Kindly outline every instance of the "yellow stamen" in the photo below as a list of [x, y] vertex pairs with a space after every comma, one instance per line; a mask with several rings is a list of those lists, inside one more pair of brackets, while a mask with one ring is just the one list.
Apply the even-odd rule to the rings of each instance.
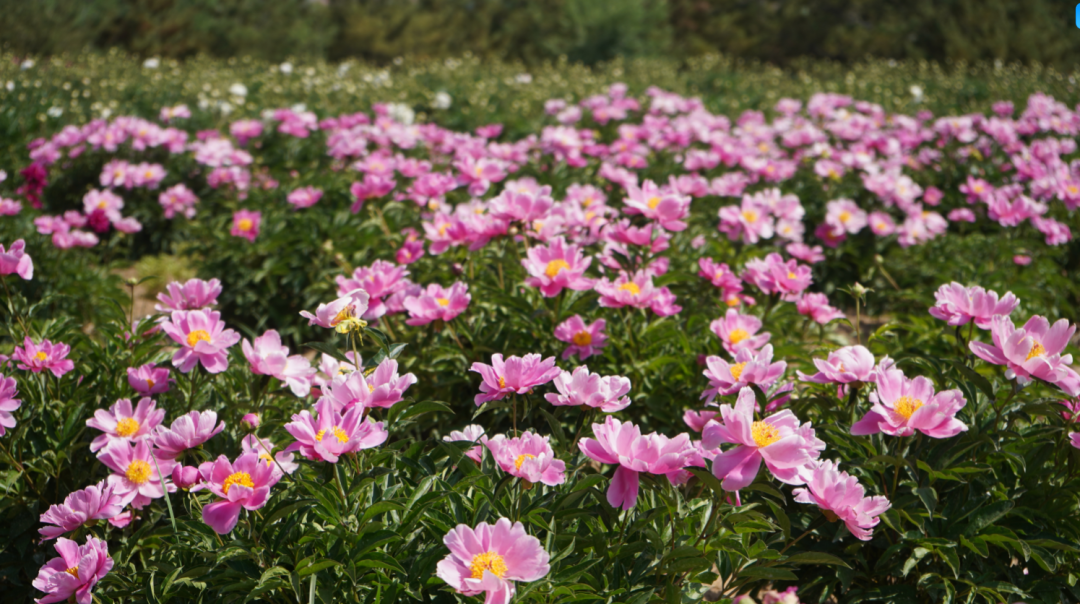
[[569, 263], [562, 259], [556, 259], [547, 263], [544, 273], [548, 278], [555, 278], [562, 270], [570, 268]]
[[738, 297], [733, 294], [725, 299], [725, 304], [730, 307], [734, 307], [739, 305], [740, 301]]
[[34, 361], [39, 362], [43, 362], [47, 360], [47, 356], [45, 352], [41, 351], [39, 351], [33, 356]]
[[590, 197], [586, 197], [581, 203], [582, 207], [587, 208], [593, 203], [593, 199]]
[[499, 385], [500, 389], [506, 387], [506, 384], [505, 377], [501, 376], [499, 378]]
[[738, 328], [729, 332], [729, 340], [732, 345], [737, 344], [742, 341], [750, 337], [750, 333], [745, 330], [740, 328]]
[[268, 467], [273, 465], [273, 461], [269, 454], [265, 453], [263, 453], [259, 455], [259, 458], [265, 460], [267, 464]]
[[763, 421], [755, 421], [751, 427], [751, 434], [755, 443], [759, 447], [766, 447], [778, 441], [781, 437], [778, 428]]
[[155, 384], [154, 380], [150, 379], [146, 379], [147, 383], [148, 389], [152, 389], [153, 388]]
[[788, 280], [792, 280], [797, 278], [797, 275], [793, 272], [789, 271], [787, 275]]
[[445, 298], [436, 298], [436, 301], [438, 305], [444, 307], [448, 306], [449, 302], [449, 300]]
[[572, 337], [572, 341], [575, 345], [580, 346], [589, 346], [592, 342], [592, 338], [591, 334], [587, 331], [582, 331], [575, 333]]
[[657, 197], [653, 197], [648, 200], [647, 204], [650, 209], [656, 209], [660, 202], [660, 198]]
[[470, 564], [471, 578], [476, 579], [482, 579], [485, 571], [490, 572], [496, 576], [502, 578], [507, 571], [507, 567], [502, 556], [494, 552], [489, 551], [484, 553], [476, 555]]
[[255, 488], [251, 476], [245, 472], [236, 472], [226, 478], [222, 485], [222, 490], [225, 495], [227, 495], [232, 485], [241, 485], [250, 488]]
[[107, 204], [105, 201], [101, 201], [97, 204], [97, 208], [103, 210], [107, 208]]
[[758, 221], [758, 213], [752, 210], [744, 210], [741, 215], [745, 221], [752, 223]]
[[[334, 436], [342, 443], [346, 443], [349, 439], [348, 435], [339, 427], [333, 426], [330, 430], [333, 436]], [[316, 435], [316, 440], [321, 442], [327, 430], [320, 430]]]
[[253, 220], [246, 218], [238, 220], [237, 225], [240, 231], [248, 231], [252, 230], [253, 226]]
[[894, 410], [898, 415], [902, 416], [905, 420], [909, 420], [916, 411], [924, 405], [923, 401], [907, 396], [901, 396], [894, 404]]
[[760, 143], [759, 143], [758, 147], [759, 151], [764, 152], [768, 152], [769, 148], [768, 144], [764, 142]]
[[1035, 357], [1041, 356], [1045, 354], [1046, 352], [1045, 348], [1038, 342], [1034, 342], [1025, 360], [1029, 360]]
[[148, 481], [151, 475], [151, 467], [148, 462], [141, 460], [133, 460], [125, 472], [126, 479], [135, 484], [143, 484]]
[[371, 384], [367, 384], [367, 387], [370, 393], [374, 391], [374, 386]]
[[536, 456], [529, 454], [522, 454], [517, 457], [515, 461], [515, 468], [519, 470], [526, 459], [535, 459]]
[[78, 566], [74, 566], [65, 570], [66, 573], [69, 574], [77, 579], [79, 578], [78, 571]]
[[640, 294], [640, 287], [636, 284], [632, 282], [628, 282], [623, 284], [618, 288], [621, 290], [628, 291], [635, 296]]
[[210, 341], [210, 336], [208, 332], [200, 329], [201, 330], [194, 330], [189, 333], [187, 337], [187, 342], [189, 346], [194, 347], [199, 341]]
[[129, 437], [135, 434], [139, 430], [140, 426], [139, 422], [132, 418], [124, 418], [118, 421], [116, 431], [117, 436], [124, 437]]
[[730, 366], [729, 370], [733, 378], [737, 381], [741, 378], [741, 375], [745, 367], [746, 361], [741, 363], [737, 363]]
[[843, 223], [849, 222], [848, 221], [852, 218], [851, 213], [846, 211], [842, 211], [839, 215], [839, 220]]

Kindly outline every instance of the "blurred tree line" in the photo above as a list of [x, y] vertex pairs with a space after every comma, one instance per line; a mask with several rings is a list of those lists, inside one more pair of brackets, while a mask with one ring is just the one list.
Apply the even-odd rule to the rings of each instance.
[[403, 55], [423, 57], [458, 56], [468, 51], [477, 56], [536, 63], [566, 55], [571, 61], [592, 64], [618, 56], [683, 57], [715, 52], [781, 64], [800, 57], [849, 61], [873, 56], [898, 59], [1035, 61], [1064, 68], [1074, 67], [1080, 58], [1080, 32], [1075, 27], [1073, 4], [1054, 0], [92, 0], [0, 0], [0, 39], [5, 49], [19, 53], [50, 54], [93, 48], [118, 47], [141, 56], [183, 57], [203, 53], [218, 56], [247, 55], [273, 61], [289, 58], [359, 59], [381, 63]]

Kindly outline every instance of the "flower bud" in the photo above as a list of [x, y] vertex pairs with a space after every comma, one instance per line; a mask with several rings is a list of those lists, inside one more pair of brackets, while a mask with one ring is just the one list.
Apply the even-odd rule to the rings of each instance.
[[253, 430], [259, 427], [261, 421], [258, 415], [251, 413], [247, 413], [249, 414], [244, 415], [241, 421], [242, 426], [247, 430]]
[[180, 489], [189, 490], [199, 482], [200, 478], [198, 468], [189, 466], [178, 465], [173, 468], [171, 479], [173, 483]]

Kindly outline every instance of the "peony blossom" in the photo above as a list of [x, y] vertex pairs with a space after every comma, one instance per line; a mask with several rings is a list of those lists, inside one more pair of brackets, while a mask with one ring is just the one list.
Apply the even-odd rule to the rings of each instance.
[[30, 337], [25, 337], [23, 347], [15, 346], [11, 359], [17, 362], [17, 368], [35, 373], [47, 370], [58, 378], [74, 369], [74, 364], [72, 360], [66, 358], [70, 351], [70, 346], [63, 343], [54, 344], [47, 339], [43, 339], [40, 344], [34, 344]]
[[[150, 500], [164, 497], [166, 487], [162, 477], [169, 474], [176, 462], [153, 453], [148, 439], [134, 443], [117, 440], [105, 446], [97, 455], [98, 459], [115, 473], [108, 476], [107, 480], [114, 493], [124, 496], [125, 501], [130, 501], [132, 506], [137, 509], [144, 507]], [[170, 484], [166, 486], [171, 493], [176, 488]]]
[[410, 284], [408, 279], [409, 271], [403, 266], [381, 260], [376, 260], [369, 266], [363, 266], [356, 268], [350, 277], [340, 275], [335, 278], [338, 288], [338, 296], [344, 296], [357, 289], [361, 289], [369, 294], [368, 309], [363, 313], [362, 318], [368, 320], [378, 319], [389, 312], [386, 299], [408, 288]]
[[561, 236], [551, 241], [548, 246], [537, 246], [529, 248], [526, 259], [520, 261], [530, 276], [525, 281], [526, 285], [539, 288], [544, 297], [556, 297], [565, 288], [579, 291], [592, 289], [594, 280], [582, 276], [591, 263], [591, 258], [586, 257], [576, 245], [568, 245]]
[[756, 335], [762, 326], [762, 321], [751, 315], [739, 314], [736, 309], [728, 309], [724, 317], [715, 320], [710, 323], [710, 330], [720, 339], [725, 350], [729, 353], [734, 355], [740, 350], [746, 349], [756, 351], [769, 342], [771, 336], [768, 332]]
[[549, 382], [560, 374], [560, 369], [555, 366], [555, 357], [544, 359], [538, 354], [527, 354], [523, 357], [511, 356], [504, 361], [502, 353], [492, 354], [491, 365], [475, 362], [469, 370], [480, 374], [482, 378], [480, 392], [474, 399], [477, 406], [492, 400], [500, 400], [511, 394], [527, 394], [535, 387]]
[[871, 410], [852, 426], [850, 432], [854, 435], [868, 435], [880, 432], [895, 436], [911, 436], [916, 430], [932, 438], [949, 438], [969, 428], [954, 416], [967, 403], [960, 391], [956, 389], [936, 393], [930, 380], [921, 376], [909, 380], [899, 369], [887, 369], [878, 375], [876, 392], [870, 394]]
[[796, 308], [798, 313], [809, 317], [817, 323], [824, 325], [836, 319], [845, 318], [844, 313], [838, 309], [831, 306], [825, 294], [819, 293], [803, 293], [796, 302]]
[[683, 416], [684, 423], [692, 430], [696, 432], [701, 432], [708, 423], [719, 415], [719, 411], [704, 410], [700, 411], [686, 410]]
[[520, 437], [510, 438], [500, 434], [488, 439], [484, 444], [491, 453], [495, 461], [503, 471], [531, 483], [541, 482], [549, 486], [561, 485], [565, 480], [565, 462], [556, 458], [547, 436], [542, 437], [532, 432], [523, 432]]
[[74, 531], [87, 523], [98, 520], [109, 520], [120, 514], [126, 502], [122, 496], [114, 491], [113, 487], [102, 481], [97, 484], [68, 494], [63, 504], [51, 506], [40, 518], [41, 523], [48, 525], [39, 529], [43, 541], [54, 539], [65, 533]]
[[1016, 329], [1009, 317], [998, 315], [991, 320], [992, 345], [977, 341], [969, 342], [969, 349], [986, 362], [1006, 366], [1006, 378], [1015, 379], [1022, 385], [1034, 378], [1056, 385], [1070, 396], [1080, 395], [1080, 376], [1068, 366], [1072, 363], [1072, 354], [1062, 354], [1076, 329], [1064, 318], [1050, 325], [1047, 319], [1037, 315], [1030, 318], [1022, 328]]
[[171, 475], [171, 479], [174, 486], [183, 490], [188, 491], [200, 484], [202, 480], [197, 467], [185, 466], [178, 464], [173, 467]]
[[627, 197], [623, 199], [625, 206], [623, 211], [627, 214], [642, 214], [647, 218], [655, 221], [663, 228], [670, 231], [683, 231], [687, 225], [684, 219], [688, 216], [691, 202], [691, 198], [680, 194], [676, 191], [663, 187], [659, 187], [650, 180], [645, 180], [639, 189], [635, 184], [627, 187]]
[[197, 364], [201, 364], [207, 372], [214, 374], [224, 372], [228, 367], [228, 356], [226, 350], [240, 341], [240, 335], [231, 329], [226, 329], [219, 312], [210, 310], [192, 310], [190, 311], [174, 311], [171, 315], [171, 320], [161, 323], [162, 330], [181, 347], [173, 355], [171, 363], [183, 373], [189, 373]]
[[604, 412], [611, 413], [624, 409], [632, 402], [626, 395], [632, 386], [628, 378], [621, 376], [602, 376], [597, 373], [590, 373], [587, 366], [581, 365], [572, 372], [563, 371], [552, 381], [559, 393], [549, 393], [544, 396], [547, 401], [556, 406], [578, 406], [583, 405], [599, 409]]
[[261, 212], [243, 209], [234, 213], [233, 218], [233, 224], [230, 230], [230, 235], [247, 239], [252, 243], [256, 239], [260, 231], [261, 220], [262, 216]]
[[605, 464], [618, 466], [607, 491], [607, 500], [612, 507], [628, 510], [635, 507], [639, 489], [639, 473], [666, 474], [682, 469], [694, 450], [688, 435], [684, 433], [672, 438], [656, 433], [642, 434], [639, 427], [629, 422], [622, 422], [609, 415], [603, 424], [591, 424], [595, 439], [585, 438], [578, 442], [579, 449], [589, 458]]
[[165, 367], [160, 368], [151, 363], [135, 368], [127, 368], [128, 384], [139, 394], [145, 396], [167, 392], [174, 380], [169, 377], [169, 370]]
[[362, 289], [355, 289], [328, 303], [320, 303], [314, 315], [305, 310], [300, 311], [300, 315], [309, 320], [309, 325], [317, 324], [322, 327], [335, 330], [339, 333], [346, 333], [365, 327], [367, 323], [360, 319], [367, 310], [370, 297], [368, 293]]
[[787, 484], [804, 484], [799, 470], [818, 456], [825, 445], [815, 435], [809, 423], [800, 425], [797, 417], [789, 410], [784, 410], [758, 421], [753, 420], [756, 401], [753, 390], [747, 387], [740, 390], [735, 406], [725, 404], [720, 407], [721, 422], [710, 421], [702, 431], [702, 447], [714, 449], [725, 443], [738, 445], [733, 448], [717, 454], [713, 461], [713, 471], [726, 491], [739, 491], [752, 483], [763, 463], [778, 480]]
[[196, 310], [203, 310], [215, 305], [222, 290], [221, 282], [214, 278], [207, 281], [196, 279], [191, 279], [182, 284], [178, 282], [170, 282], [166, 287], [167, 292], [159, 293], [157, 297], [159, 304], [155, 304], [155, 310], [162, 313], [170, 313], [175, 311]]
[[786, 368], [786, 362], [782, 361], [772, 363], [773, 349], [771, 345], [765, 345], [759, 353], [745, 348], [735, 354], [734, 363], [730, 363], [716, 356], [710, 356], [705, 359], [707, 368], [703, 373], [710, 381], [710, 388], [704, 391], [700, 397], [710, 403], [719, 395], [731, 394], [742, 389], [751, 383], [766, 389], [778, 380], [783, 374]]
[[241, 444], [242, 453], [247, 454], [251, 453], [255, 454], [268, 465], [278, 481], [284, 474], [293, 474], [299, 467], [295, 460], [294, 453], [282, 450], [275, 453], [275, 445], [271, 442], [264, 438], [260, 438], [253, 434], [249, 434], [242, 439]]
[[251, 367], [252, 373], [259, 375], [269, 375], [281, 380], [297, 397], [306, 397], [309, 393], [313, 377], [317, 371], [303, 355], [289, 355], [288, 347], [282, 345], [279, 333], [272, 329], [265, 332], [262, 336], [255, 338], [253, 344], [246, 339], [242, 340], [242, 350]]
[[25, 253], [25, 242], [22, 238], [12, 243], [10, 247], [5, 251], [3, 244], [0, 244], [0, 277], [6, 275], [15, 274], [25, 280], [31, 280], [33, 277], [33, 262], [31, 257]]
[[812, 283], [811, 269], [807, 266], [798, 264], [794, 259], [784, 262], [781, 256], [776, 253], [770, 253], [763, 259], [757, 258], [746, 262], [743, 277], [745, 281], [754, 285], [767, 294], [781, 294], [784, 300], [792, 301], [797, 299], [799, 294]]
[[294, 210], [311, 207], [317, 203], [323, 196], [323, 191], [317, 188], [308, 186], [294, 190], [288, 194], [286, 199], [288, 203], [292, 204]]
[[392, 359], [384, 359], [369, 375], [356, 371], [334, 378], [323, 389], [323, 399], [331, 402], [336, 412], [343, 413], [356, 406], [366, 409], [375, 408], [388, 408], [401, 401], [406, 390], [417, 381], [416, 376], [410, 373], [403, 376], [398, 375], [398, 362]]
[[155, 433], [154, 443], [159, 450], [158, 457], [162, 459], [174, 459], [188, 449], [197, 447], [222, 431], [225, 426], [224, 422], [217, 422], [217, 414], [213, 411], [192, 411], [175, 419], [169, 428], [159, 427]]
[[1021, 302], [1010, 291], [1000, 298], [996, 292], [986, 290], [979, 286], [965, 287], [958, 282], [941, 285], [935, 293], [936, 304], [928, 310], [930, 315], [953, 326], [963, 325], [973, 320], [980, 329], [990, 329], [992, 320], [995, 315], [1009, 315]]
[[682, 307], [675, 304], [676, 298], [667, 287], [656, 288], [652, 281], [652, 275], [647, 271], [639, 271], [631, 275], [622, 272], [614, 281], [604, 278], [596, 283], [595, 290], [601, 296], [599, 301], [600, 307], [611, 308], [619, 308], [627, 306], [638, 308], [648, 308], [661, 317], [674, 315], [681, 311]]
[[528, 535], [522, 523], [500, 518], [495, 524], [479, 523], [475, 529], [460, 523], [443, 538], [451, 553], [437, 564], [436, 575], [462, 595], [471, 596], [486, 593], [485, 604], [509, 604], [516, 592], [513, 581], [535, 582], [547, 575], [550, 569], [549, 556], [537, 538]]
[[483, 445], [486, 444], [487, 438], [484, 428], [476, 424], [467, 425], [462, 431], [452, 431], [448, 434], [443, 436], [442, 440], [448, 442], [460, 442], [464, 441], [477, 443], [481, 444], [467, 450], [464, 454], [478, 464], [482, 463]]
[[891, 507], [889, 500], [883, 496], [866, 497], [864, 489], [855, 477], [839, 470], [838, 463], [827, 460], [820, 460], [809, 465], [804, 470], [805, 488], [793, 489], [794, 498], [796, 502], [816, 504], [825, 514], [830, 521], [842, 520], [855, 537], [863, 541], [870, 541], [872, 534], [872, 528], [879, 523], [879, 516]]
[[605, 319], [598, 319], [587, 326], [580, 315], [574, 315], [561, 323], [555, 328], [554, 335], [558, 340], [571, 344], [562, 353], [561, 358], [565, 360], [576, 354], [581, 362], [594, 355], [598, 355], [607, 344], [607, 337], [604, 331], [606, 324]]
[[468, 292], [468, 285], [463, 282], [456, 282], [449, 288], [444, 288], [440, 285], [434, 283], [430, 284], [418, 294], [406, 297], [402, 303], [404, 309], [408, 311], [410, 316], [405, 322], [410, 325], [425, 325], [437, 320], [449, 321], [458, 316], [466, 310], [471, 300], [471, 296]]
[[91, 442], [90, 448], [91, 452], [96, 452], [115, 440], [121, 440], [127, 442], [136, 442], [150, 438], [165, 416], [165, 409], [155, 409], [156, 403], [149, 398], [142, 398], [133, 411], [130, 399], [118, 399], [109, 410], [101, 409], [96, 410], [94, 416], [86, 421], [87, 426], [104, 432]]
[[[812, 360], [818, 372], [812, 375], [807, 375], [797, 371], [798, 378], [802, 381], [823, 384], [837, 383], [843, 386], [876, 381], [875, 360], [873, 354], [866, 348], [860, 345], [841, 347], [830, 353], [825, 360], [816, 358]], [[841, 397], [846, 391], [846, 387], [841, 392]]]
[[[6, 378], [0, 373], [0, 436], [5, 435], [7, 429], [14, 428], [17, 423], [12, 413], [21, 406], [21, 400], [15, 398], [18, 394], [16, 382], [14, 378]], [[2, 355], [0, 355], [0, 361], [2, 361]]]
[[362, 405], [353, 406], [343, 415], [334, 411], [333, 402], [322, 398], [315, 406], [316, 417], [312, 417], [309, 411], [303, 410], [298, 414], [292, 416], [293, 421], [285, 425], [285, 430], [297, 440], [288, 446], [284, 451], [300, 451], [307, 459], [337, 463], [341, 455], [381, 445], [389, 437], [382, 422], [373, 422], [369, 419], [362, 419], [364, 410]]
[[113, 561], [108, 552], [108, 547], [105, 541], [93, 536], [88, 536], [85, 545], [79, 546], [76, 542], [63, 538], [57, 540], [55, 548], [59, 556], [48, 561], [41, 569], [32, 584], [35, 589], [46, 593], [45, 597], [35, 600], [39, 604], [49, 604], [71, 600], [79, 604], [91, 604], [93, 600], [92, 589], [113, 567]]
[[261, 509], [267, 502], [270, 489], [280, 479], [264, 461], [255, 453], [241, 454], [232, 464], [224, 455], [218, 457], [205, 472], [199, 468], [204, 482], [195, 489], [204, 488], [223, 499], [202, 507], [203, 521], [216, 532], [223, 535], [231, 532], [237, 523], [241, 509], [254, 510]]

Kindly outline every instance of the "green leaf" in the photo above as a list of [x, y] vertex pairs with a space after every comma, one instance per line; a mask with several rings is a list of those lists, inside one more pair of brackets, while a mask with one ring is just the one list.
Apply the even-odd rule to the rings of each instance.
[[782, 561], [786, 564], [812, 564], [841, 566], [847, 568], [851, 568], [848, 564], [841, 559], [831, 554], [820, 552], [811, 551], [809, 552], [802, 552], [789, 557]]
[[392, 501], [381, 501], [373, 504], [365, 511], [360, 523], [362, 526], [367, 523], [370, 519], [378, 515], [391, 511], [400, 510], [405, 507], [399, 503]]
[[453, 414], [453, 410], [444, 403], [437, 401], [425, 401], [417, 403], [411, 404], [398, 416], [397, 421], [402, 421], [425, 413], [434, 412], [439, 412]]
[[981, 537], [973, 537], [969, 539], [963, 535], [960, 535], [960, 543], [971, 550], [978, 555], [985, 558], [989, 555], [989, 548], [985, 540]]
[[1007, 514], [1014, 506], [1013, 501], [1002, 501], [983, 507], [971, 514], [969, 522], [962, 533], [967, 536], [972, 536], [978, 533], [984, 528], [992, 524]]
[[938, 502], [937, 493], [932, 487], [920, 487], [913, 489], [914, 491], [927, 509], [930, 515], [930, 519], [932, 519]]
[[297, 574], [301, 577], [307, 576], [332, 566], [340, 566], [340, 563], [334, 560], [325, 558], [315, 561], [306, 559], [299, 564], [296, 569]]
[[685, 468], [696, 477], [719, 497], [723, 498], [725, 494], [720, 481], [708, 470], [704, 468], [694, 467]]
[[753, 566], [741, 571], [738, 576], [747, 578], [762, 579], [777, 581], [797, 581], [798, 577], [789, 570], [776, 567]]
[[952, 362], [953, 366], [966, 378], [972, 382], [975, 386], [987, 396], [989, 400], [994, 400], [994, 390], [989, 380], [966, 365], [960, 359], [954, 359]]
[[322, 353], [329, 355], [339, 361], [352, 364], [352, 361], [349, 360], [344, 353], [334, 346], [323, 342], [309, 342], [304, 344], [305, 347], [310, 348]]

